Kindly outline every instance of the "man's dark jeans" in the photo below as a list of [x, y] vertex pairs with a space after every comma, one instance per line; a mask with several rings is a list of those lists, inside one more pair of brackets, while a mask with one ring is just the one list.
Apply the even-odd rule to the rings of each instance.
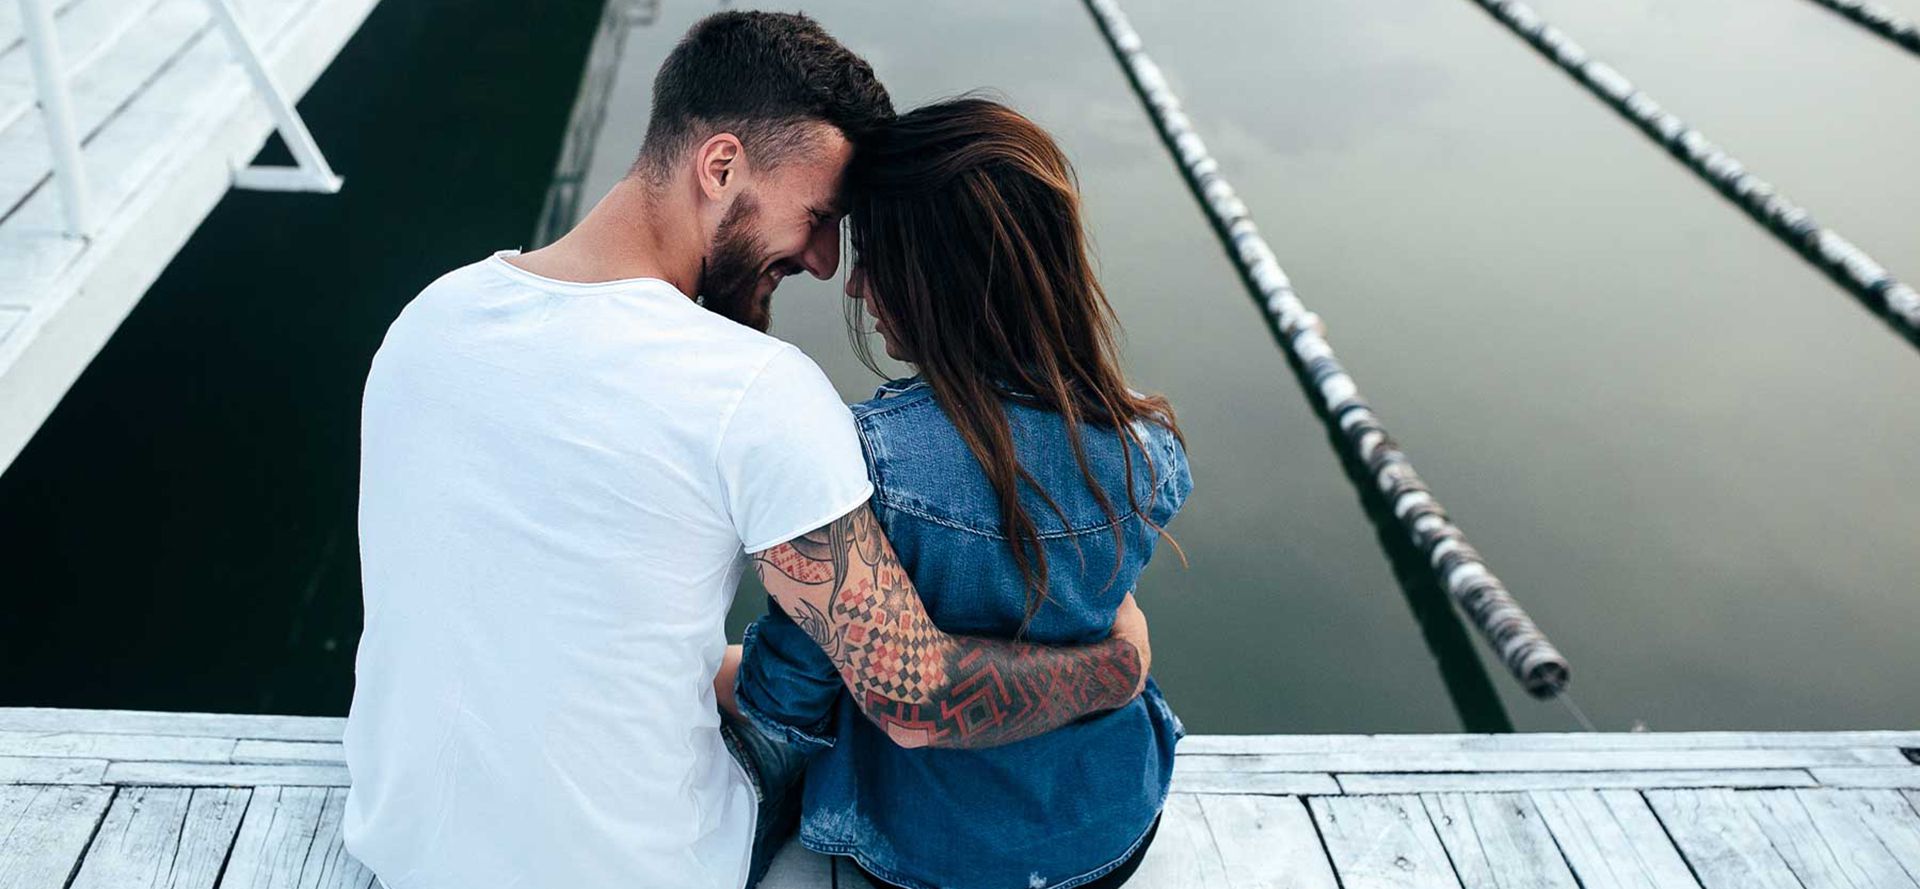
[[793, 746], [769, 738], [749, 724], [722, 713], [721, 733], [726, 743], [753, 783], [759, 803], [749, 876], [744, 889], [753, 889], [766, 874], [773, 858], [795, 834], [799, 817], [802, 779], [808, 759]]

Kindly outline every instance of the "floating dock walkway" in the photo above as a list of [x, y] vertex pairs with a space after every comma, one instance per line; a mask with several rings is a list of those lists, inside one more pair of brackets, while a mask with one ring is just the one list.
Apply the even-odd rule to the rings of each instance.
[[[1142, 889], [1465, 889], [1526, 886], [1547, 889], [1913, 889], [1920, 886], [1920, 731], [1851, 732], [1405, 735], [1193, 736], [1180, 745], [1174, 789], [1158, 837], [1130, 886]], [[374, 878], [341, 847], [340, 828], [348, 781], [339, 741], [343, 719], [21, 708], [0, 710], [0, 887], [16, 889], [366, 889]], [[776, 862], [765, 889], [866, 889], [856, 873], [792, 846]]]
[[[327, 192], [339, 187], [290, 105], [309, 88], [358, 28], [377, 0], [5, 0], [0, 3], [0, 405], [0, 472], [9, 465], [150, 285], [229, 187]], [[277, 127], [301, 166], [248, 169], [247, 164]]]

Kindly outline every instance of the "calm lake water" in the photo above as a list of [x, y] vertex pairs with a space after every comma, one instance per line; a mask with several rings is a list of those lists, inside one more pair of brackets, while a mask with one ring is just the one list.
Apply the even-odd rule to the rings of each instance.
[[[1920, 714], [1920, 353], [1467, 0], [1344, 4], [1129, 0], [1126, 9], [1360, 386], [1460, 525], [1574, 665], [1574, 696], [1600, 728], [1912, 728]], [[398, 146], [367, 135], [355, 90], [386, 57], [367, 48], [316, 87], [309, 116], [324, 148], [345, 152], [349, 198], [390, 227], [342, 236], [318, 218], [300, 235], [245, 241], [284, 204], [223, 205], [211, 223], [253, 250], [199, 238], [147, 300], [0, 486], [11, 620], [0, 648], [0, 702], [344, 713], [358, 609], [352, 557], [353, 397], [386, 319], [437, 270], [525, 240], [557, 139], [591, 16], [545, 25], [560, 61], [514, 49], [507, 28], [473, 44], [498, 53], [491, 77], [414, 83], [414, 102], [460, 104], [391, 133]], [[901, 105], [988, 87], [1053, 131], [1078, 166], [1107, 289], [1122, 317], [1133, 384], [1171, 396], [1190, 442], [1197, 491], [1173, 527], [1191, 567], [1164, 552], [1142, 583], [1162, 686], [1192, 730], [1208, 732], [1567, 730], [1567, 711], [1528, 699], [1413, 573], [1402, 579], [1323, 429], [1085, 11], [1076, 1], [930, 4], [821, 0], [804, 8], [873, 63]], [[1535, 0], [1541, 13], [1910, 282], [1920, 281], [1920, 66], [1912, 56], [1804, 0]], [[585, 192], [604, 192], [640, 142], [652, 69], [689, 23], [716, 6], [662, 0], [651, 23], [634, 26]], [[775, 332], [815, 356], [850, 401], [878, 382], [848, 352], [837, 282], [789, 280], [775, 297]], [[348, 262], [331, 304], [257, 283], [259, 273]], [[431, 37], [460, 16], [423, 19], [418, 44], [453, 60], [462, 41]], [[389, 98], [386, 126], [421, 113]], [[762, 601], [742, 595], [736, 629]], [[1887, 3], [1920, 17], [1920, 0]]]

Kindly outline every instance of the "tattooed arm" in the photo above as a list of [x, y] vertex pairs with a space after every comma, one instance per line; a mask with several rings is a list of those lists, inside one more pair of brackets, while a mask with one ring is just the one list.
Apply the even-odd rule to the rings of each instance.
[[1084, 646], [1052, 647], [946, 634], [933, 624], [869, 506], [865, 505], [823, 528], [751, 556], [758, 574], [775, 601], [826, 652], [861, 711], [899, 745], [971, 748], [997, 746], [1041, 734], [1084, 715], [1121, 706], [1137, 695], [1146, 677], [1144, 621], [1116, 622], [1114, 638]]

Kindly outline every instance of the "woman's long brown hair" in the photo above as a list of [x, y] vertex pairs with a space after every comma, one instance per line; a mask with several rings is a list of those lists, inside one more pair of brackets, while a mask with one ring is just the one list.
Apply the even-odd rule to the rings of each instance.
[[[1047, 599], [1048, 565], [1036, 525], [1020, 501], [1021, 484], [1036, 492], [1063, 522], [1067, 521], [1058, 504], [1019, 463], [1002, 397], [1019, 395], [1063, 416], [1075, 459], [1124, 552], [1125, 530], [1116, 507], [1091, 471], [1082, 429], [1088, 422], [1120, 433], [1129, 509], [1153, 525], [1135, 498], [1134, 450], [1148, 455], [1135, 422], [1154, 422], [1179, 435], [1172, 409], [1164, 397], [1137, 394], [1128, 388], [1116, 360], [1116, 317], [1093, 271], [1083, 228], [1077, 182], [1068, 160], [1045, 130], [1012, 109], [987, 99], [964, 98], [924, 106], [903, 116], [861, 149], [851, 172], [849, 214], [855, 269], [904, 358], [917, 367], [995, 488], [1010, 547], [1028, 588], [1022, 635]], [[861, 303], [849, 301], [849, 322], [862, 359], [878, 372], [863, 335]], [[1149, 480], [1157, 484], [1158, 471], [1148, 459]]]

